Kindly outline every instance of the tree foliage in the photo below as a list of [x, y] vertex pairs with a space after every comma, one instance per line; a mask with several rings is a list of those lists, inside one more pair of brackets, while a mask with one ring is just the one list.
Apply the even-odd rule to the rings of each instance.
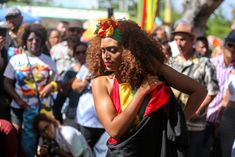
[[206, 34], [209, 35], [214, 35], [222, 39], [224, 39], [231, 30], [231, 22], [222, 16], [220, 15], [212, 15], [208, 21], [206, 27]]
[[198, 36], [201, 36], [205, 34], [205, 29], [209, 18], [214, 12], [221, 4], [224, 1], [222, 0], [185, 0], [183, 1], [184, 9], [184, 10], [182, 18], [183, 20], [187, 21], [193, 25], [195, 34]]

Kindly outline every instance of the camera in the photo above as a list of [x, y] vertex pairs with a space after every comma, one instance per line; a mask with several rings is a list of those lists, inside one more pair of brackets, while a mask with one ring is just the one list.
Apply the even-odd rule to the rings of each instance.
[[59, 149], [59, 147], [58, 143], [54, 140], [47, 140], [49, 141], [44, 141], [44, 144], [48, 146], [47, 151], [48, 149], [48, 155], [53, 156], [55, 156], [57, 153]]
[[6, 37], [6, 35], [7, 29], [5, 27], [1, 27], [0, 25], [0, 36], [5, 37]]

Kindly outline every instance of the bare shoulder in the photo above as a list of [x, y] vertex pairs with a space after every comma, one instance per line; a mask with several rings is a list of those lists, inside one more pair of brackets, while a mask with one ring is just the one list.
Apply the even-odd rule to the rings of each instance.
[[92, 85], [99, 85], [100, 83], [104, 82], [104, 78], [105, 80], [104, 76], [101, 76], [94, 78], [92, 82]]
[[97, 90], [101, 90], [104, 89], [108, 91], [108, 93], [110, 93], [112, 88], [113, 80], [114, 79], [111, 79], [107, 76], [100, 76], [98, 77], [94, 79], [93, 78], [92, 84], [92, 88], [97, 88]]

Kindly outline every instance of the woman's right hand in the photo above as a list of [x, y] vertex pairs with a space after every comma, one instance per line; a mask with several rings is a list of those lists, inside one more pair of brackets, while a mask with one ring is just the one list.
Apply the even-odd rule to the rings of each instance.
[[48, 146], [44, 144], [40, 146], [39, 147], [37, 151], [37, 155], [42, 156], [47, 156], [48, 154]]
[[21, 99], [17, 100], [16, 102], [20, 107], [24, 109], [28, 107], [29, 107], [29, 106], [26, 102]]

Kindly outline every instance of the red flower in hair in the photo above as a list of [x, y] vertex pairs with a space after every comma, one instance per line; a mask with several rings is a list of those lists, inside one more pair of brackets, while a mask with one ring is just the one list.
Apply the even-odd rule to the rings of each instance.
[[120, 42], [121, 42], [121, 34], [119, 29], [118, 28], [118, 21], [111, 19], [103, 19], [105, 20], [101, 20], [97, 26], [97, 28], [95, 32], [99, 37], [103, 38], [107, 37], [111, 37]]

